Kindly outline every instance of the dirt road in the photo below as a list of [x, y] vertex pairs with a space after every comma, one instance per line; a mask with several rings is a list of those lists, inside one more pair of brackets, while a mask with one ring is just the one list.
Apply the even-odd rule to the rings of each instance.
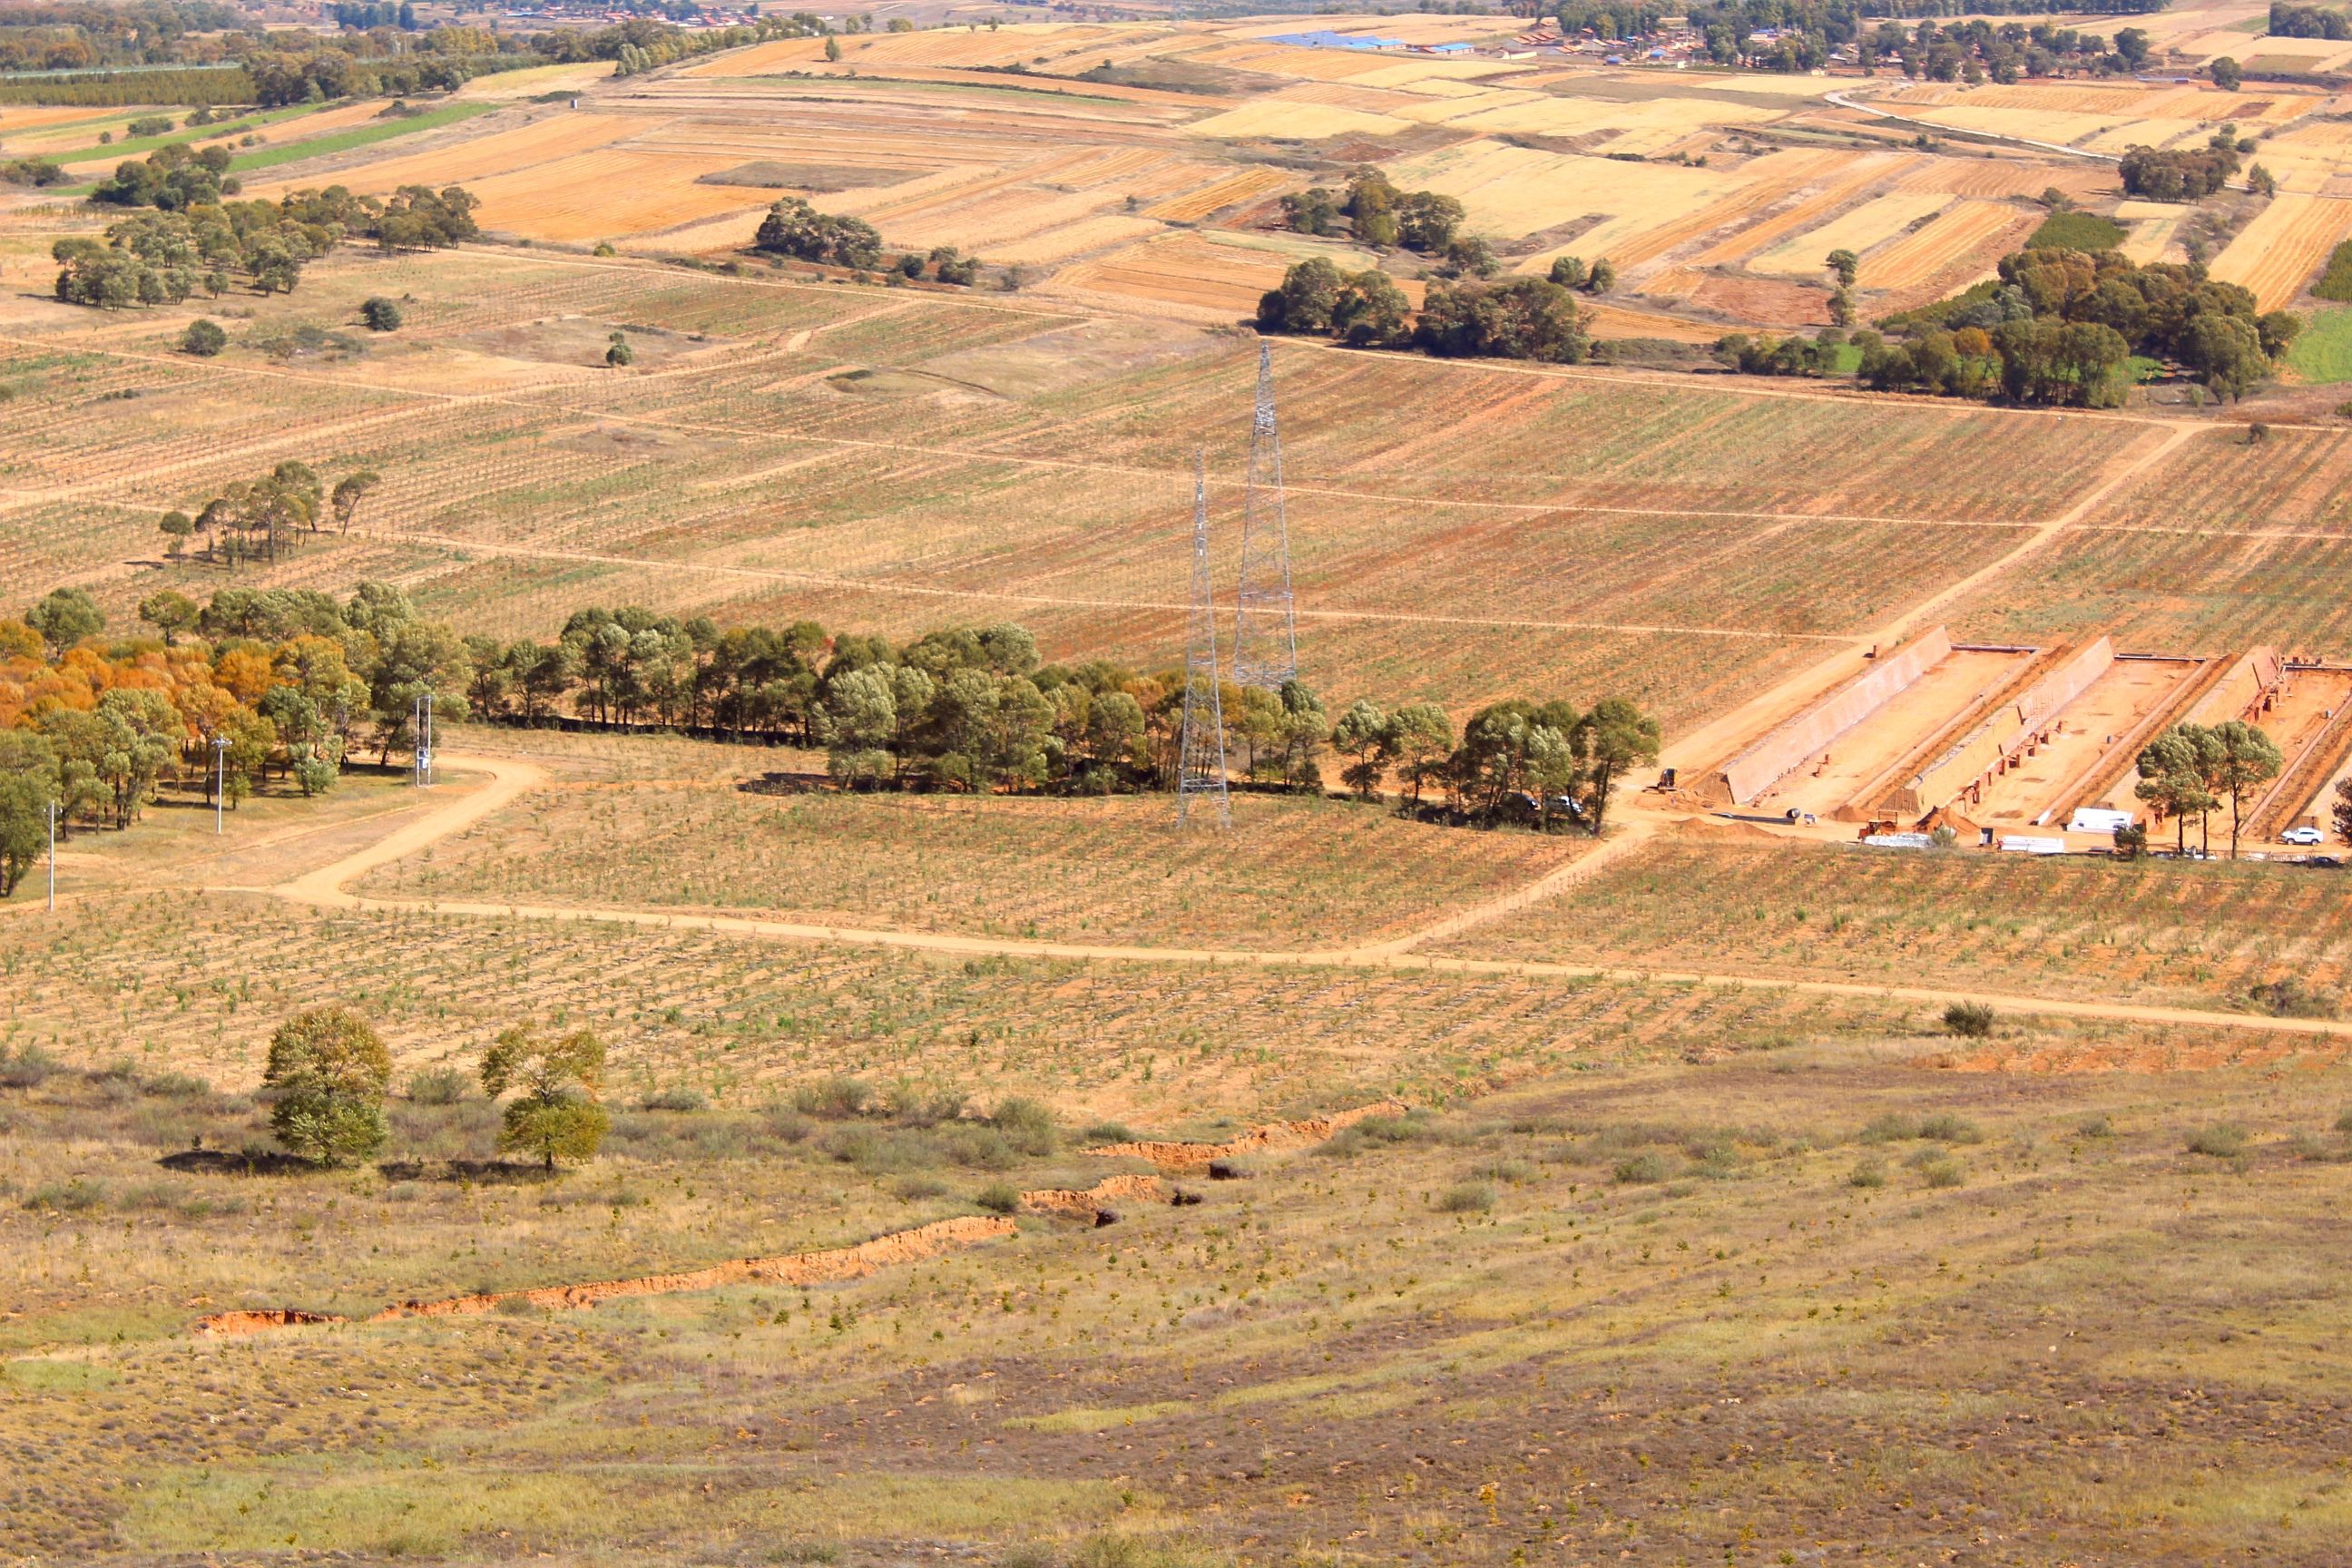
[[843, 943], [959, 954], [1128, 963], [1339, 968], [1607, 981], [1625, 984], [1764, 990], [1893, 1001], [1937, 1009], [1957, 1002], [1981, 1002], [2005, 1013], [2240, 1030], [2352, 1038], [2352, 1022], [2270, 1016], [2089, 1000], [1723, 973], [1432, 956], [1410, 951], [1420, 944], [1454, 936], [1562, 891], [1645, 843], [1663, 824], [1655, 817], [1629, 820], [1611, 842], [1517, 889], [1479, 903], [1403, 938], [1361, 947], [1289, 951], [1114, 945], [1016, 940], [798, 922], [767, 918], [627, 908], [441, 900], [388, 900], [352, 894], [347, 883], [479, 822], [546, 780], [534, 764], [509, 759], [447, 756], [442, 764], [453, 773], [488, 774], [488, 783], [462, 791], [453, 783], [446, 805], [406, 822], [375, 844], [282, 883], [261, 887], [220, 887], [206, 891], [268, 895], [321, 908], [704, 931], [765, 940]]

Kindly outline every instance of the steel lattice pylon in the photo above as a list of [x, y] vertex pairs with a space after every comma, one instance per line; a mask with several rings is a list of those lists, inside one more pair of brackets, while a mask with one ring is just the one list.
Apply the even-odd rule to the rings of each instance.
[[1236, 684], [1276, 691], [1297, 675], [1296, 624], [1269, 345], [1262, 340], [1255, 407], [1244, 500], [1233, 670]]
[[1189, 823], [1195, 796], [1213, 798], [1219, 826], [1231, 826], [1215, 627], [1215, 615], [1208, 542], [1208, 510], [1204, 455], [1196, 455], [1196, 479], [1193, 526], [1193, 564], [1185, 669], [1185, 689], [1180, 746], [1178, 791], [1180, 826]]

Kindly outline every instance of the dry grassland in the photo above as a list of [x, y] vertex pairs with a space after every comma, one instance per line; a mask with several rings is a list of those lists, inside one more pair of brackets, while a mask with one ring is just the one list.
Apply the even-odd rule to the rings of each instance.
[[[2253, 985], [2289, 975], [2324, 994], [2342, 992], [2352, 978], [2352, 889], [2342, 879], [2289, 865], [2100, 862], [1958, 852], [1944, 856], [1778, 842], [1727, 842], [1710, 837], [1654, 843], [1599, 871], [1572, 900], [1538, 907], [1508, 923], [1469, 931], [1445, 944], [1455, 954], [1852, 980], [2232, 1010]], [[2342, 1042], [2315, 1040], [2280, 1046], [2333, 1061]], [[1588, 918], [1595, 906], [1612, 911], [1605, 923]]]
[[[2330, 1487], [2344, 1376], [2315, 1252], [2336, 1240], [2345, 1181], [2334, 1095], [2254, 1075], [2021, 1081], [1921, 1072], [1914, 1046], [1807, 1034], [1712, 1066], [1609, 1069], [1434, 1115], [1379, 1122], [1179, 1209], [1129, 1207], [1109, 1233], [1024, 1219], [1019, 1237], [816, 1290], [758, 1285], [608, 1303], [593, 1313], [422, 1320], [195, 1343], [182, 1333], [193, 1302], [371, 1306], [404, 1294], [739, 1257], [742, 1241], [835, 1243], [961, 1206], [981, 1172], [841, 1161], [830, 1149], [915, 1151], [921, 1136], [751, 1110], [625, 1115], [613, 1159], [562, 1182], [473, 1184], [384, 1173], [240, 1178], [156, 1171], [159, 1144], [237, 1124], [236, 1101], [173, 1102], [67, 1078], [7, 1094], [10, 1180], [86, 1206], [6, 1214], [11, 1296], [33, 1309], [11, 1325], [9, 1458], [47, 1551], [244, 1554], [296, 1550], [485, 1559], [517, 1551], [587, 1551], [625, 1564], [735, 1552], [857, 1562], [950, 1546], [997, 1557], [1029, 1541], [1066, 1554], [1093, 1531], [1177, 1544], [1188, 1564], [1354, 1551], [1499, 1565], [1537, 1540], [1577, 1556], [1715, 1556], [1722, 1540], [1866, 1557], [1889, 1538], [1964, 1552], [1979, 1533], [2080, 1558], [2117, 1547], [2165, 1567], [2248, 1546], [2280, 1563], [2324, 1563], [2352, 1530]], [[397, 1112], [426, 1150], [479, 1144], [488, 1121], [478, 1102]], [[1016, 1163], [1015, 1180], [1078, 1179], [1068, 1157]]]
[[[1246, 796], [1235, 805], [1235, 837], [1177, 832], [1164, 799], [979, 801], [952, 797], [746, 794], [731, 781], [715, 785], [647, 784], [541, 794], [363, 884], [362, 890], [386, 897], [768, 910], [816, 924], [877, 926], [976, 935], [1163, 946], [1244, 945], [1280, 949], [1341, 945], [1407, 934], [1453, 909], [1516, 888], [1573, 857], [1591, 840], [1519, 835], [1462, 835], [1400, 821], [1383, 808]], [[778, 757], [770, 765], [822, 771], [822, 758]], [[738, 753], [746, 776], [764, 758]]]

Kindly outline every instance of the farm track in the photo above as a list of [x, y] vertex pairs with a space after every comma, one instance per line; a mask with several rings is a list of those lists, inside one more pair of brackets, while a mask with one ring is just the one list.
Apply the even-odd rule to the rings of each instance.
[[376, 844], [272, 886], [212, 886], [200, 891], [264, 896], [327, 910], [691, 930], [786, 942], [838, 943], [967, 955], [1127, 963], [1349, 969], [1540, 978], [1630, 984], [1781, 992], [1941, 1006], [1968, 1001], [2024, 1015], [2242, 1030], [2352, 1039], [2352, 1022], [2281, 1017], [2077, 999], [1720, 973], [1428, 956], [1408, 951], [1423, 942], [1453, 936], [1563, 890], [1654, 837], [1667, 818], [1636, 816], [1612, 841], [1519, 889], [1477, 903], [1403, 939], [1353, 948], [1278, 951], [1069, 943], [809, 924], [751, 917], [603, 906], [539, 905], [488, 901], [379, 899], [349, 893], [347, 883], [477, 823], [546, 782], [542, 769], [518, 760], [451, 756], [444, 760], [452, 770], [486, 773], [490, 781], [431, 813], [405, 823]]

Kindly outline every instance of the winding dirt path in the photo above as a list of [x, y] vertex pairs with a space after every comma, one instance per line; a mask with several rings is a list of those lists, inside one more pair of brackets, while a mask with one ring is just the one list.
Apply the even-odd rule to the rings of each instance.
[[1117, 945], [1008, 939], [810, 923], [758, 917], [604, 906], [575, 906], [476, 900], [380, 899], [348, 892], [348, 882], [483, 820], [546, 780], [543, 769], [515, 759], [449, 755], [442, 762], [451, 772], [488, 773], [489, 782], [404, 824], [376, 844], [278, 885], [213, 887], [204, 890], [271, 896], [320, 908], [711, 931], [765, 940], [839, 943], [960, 954], [1127, 963], [1336, 968], [1596, 981], [1633, 984], [1768, 991], [1895, 1002], [1933, 1008], [1970, 1001], [2017, 1014], [2352, 1039], [2352, 1021], [2294, 1018], [2085, 999], [1748, 973], [1426, 955], [1412, 948], [1457, 935], [1559, 892], [1644, 844], [1664, 823], [1658, 817], [1630, 818], [1612, 841], [1520, 888], [1473, 905], [1403, 938], [1356, 947], [1291, 951]]

